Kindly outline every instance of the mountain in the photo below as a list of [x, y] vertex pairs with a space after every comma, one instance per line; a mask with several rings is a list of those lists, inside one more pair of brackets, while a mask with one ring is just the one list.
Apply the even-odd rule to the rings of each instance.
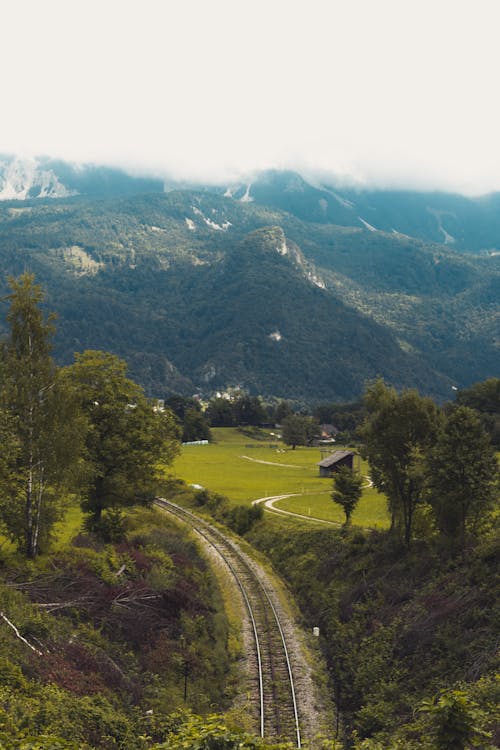
[[271, 170], [256, 175], [254, 179], [227, 187], [220, 187], [219, 192], [236, 199], [281, 209], [305, 221], [356, 227], [419, 238], [428, 242], [444, 244], [460, 251], [500, 252], [500, 193], [495, 193], [477, 198], [471, 198], [456, 194], [441, 192], [422, 192], [406, 190], [371, 190], [340, 187], [327, 178], [308, 180], [296, 172]]
[[163, 192], [163, 182], [159, 180], [132, 176], [118, 169], [89, 164], [85, 165], [73, 164], [44, 157], [28, 158], [0, 155], [0, 200], [23, 200], [37, 198], [64, 198], [76, 195], [87, 195], [95, 197], [112, 196], [157, 192]]
[[47, 306], [59, 313], [55, 352], [60, 362], [70, 362], [74, 352], [89, 348], [108, 349], [127, 359], [133, 376], [152, 394], [212, 392], [237, 383], [257, 393], [308, 400], [348, 400], [359, 396], [367, 379], [381, 375], [398, 387], [414, 386], [443, 400], [451, 395], [453, 389], [498, 373], [500, 333], [499, 299], [500, 255], [459, 253], [453, 249], [392, 233], [304, 220], [293, 213], [206, 189], [103, 198], [74, 195], [63, 199], [11, 201], [0, 204], [0, 258], [6, 275], [31, 270], [47, 290]]
[[271, 170], [260, 172], [234, 184], [217, 186], [201, 183], [183, 183], [171, 178], [159, 179], [135, 176], [119, 169], [90, 164], [73, 164], [47, 157], [24, 158], [0, 154], [0, 200], [22, 200], [36, 198], [64, 198], [76, 195], [92, 197], [115, 197], [183, 190], [210, 192], [245, 203], [253, 203], [286, 212], [306, 222], [353, 227], [422, 239], [427, 242], [442, 244], [461, 252], [483, 252], [488, 255], [500, 252], [500, 192], [473, 198], [451, 193], [355, 188], [336, 184], [334, 176], [307, 177], [289, 170]]

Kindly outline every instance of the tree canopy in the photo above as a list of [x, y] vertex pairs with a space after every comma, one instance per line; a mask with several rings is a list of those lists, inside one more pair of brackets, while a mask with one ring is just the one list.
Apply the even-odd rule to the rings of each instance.
[[307, 445], [311, 443], [313, 439], [319, 435], [319, 426], [316, 420], [310, 417], [298, 414], [291, 414], [283, 420], [282, 427], [282, 439], [286, 444], [291, 446], [293, 451], [299, 445]]
[[341, 466], [334, 476], [334, 488], [332, 494], [332, 500], [343, 508], [345, 516], [345, 527], [349, 525], [352, 514], [356, 507], [362, 495], [362, 477], [347, 466]]
[[459, 406], [452, 410], [439, 433], [435, 444], [428, 454], [426, 461], [426, 480], [429, 501], [433, 509], [437, 524], [442, 534], [454, 544], [459, 542], [463, 550], [465, 545], [466, 532], [479, 522], [491, 508], [498, 497], [499, 483], [499, 469], [494, 449], [477, 413], [466, 406]]
[[178, 451], [179, 435], [177, 423], [171, 411], [156, 408], [154, 403], [146, 398], [141, 388], [126, 376], [126, 363], [114, 355], [99, 351], [88, 351], [75, 355], [75, 364], [64, 368], [65, 380], [78, 388], [82, 408], [90, 424], [87, 440], [87, 449], [91, 480], [82, 506], [89, 515], [89, 528], [98, 529], [103, 511], [109, 508], [118, 508], [138, 503], [145, 504], [153, 500], [158, 491], [163, 467], [171, 461]]
[[458, 392], [456, 400], [458, 405], [467, 406], [474, 409], [481, 414], [482, 421], [485, 428], [490, 435], [493, 443], [497, 449], [500, 448], [500, 378], [490, 378], [482, 382], [476, 383], [470, 387], [462, 390]]
[[36, 557], [42, 541], [48, 538], [55, 522], [60, 516], [65, 494], [76, 487], [78, 480], [82, 480], [82, 458], [85, 421], [78, 408], [74, 387], [60, 378], [58, 370], [50, 355], [54, 329], [52, 316], [44, 316], [40, 306], [44, 295], [31, 274], [24, 274], [18, 279], [10, 279], [11, 293], [8, 298], [10, 305], [8, 314], [9, 334], [1, 349], [0, 428], [3, 440], [2, 458], [0, 462], [0, 517], [11, 538], [23, 546], [28, 556]]
[[440, 422], [440, 414], [432, 399], [422, 397], [414, 390], [405, 391], [399, 396], [395, 390], [384, 385], [380, 380], [367, 389], [365, 400], [368, 414], [361, 431], [365, 441], [370, 467], [371, 477], [376, 488], [387, 495], [393, 529], [400, 529], [407, 545], [411, 539], [415, 510], [421, 501], [424, 486], [423, 461], [424, 452], [434, 444]]

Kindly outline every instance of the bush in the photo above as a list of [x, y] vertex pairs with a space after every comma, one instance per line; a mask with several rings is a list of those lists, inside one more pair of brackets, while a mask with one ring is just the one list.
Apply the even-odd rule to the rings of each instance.
[[225, 519], [229, 527], [239, 535], [243, 535], [247, 533], [257, 521], [262, 519], [263, 515], [263, 510], [261, 504], [256, 504], [249, 506], [238, 506], [231, 509]]
[[126, 535], [126, 528], [125, 517], [122, 511], [117, 508], [110, 508], [103, 511], [102, 515], [97, 522], [93, 516], [88, 516], [85, 522], [85, 529], [96, 534], [101, 539], [106, 543], [117, 543], [123, 541]]

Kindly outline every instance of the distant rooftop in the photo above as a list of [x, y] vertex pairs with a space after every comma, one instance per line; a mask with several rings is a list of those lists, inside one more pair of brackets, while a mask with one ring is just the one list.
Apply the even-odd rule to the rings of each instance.
[[357, 455], [352, 451], [348, 451], [346, 450], [342, 451], [338, 450], [340, 451], [336, 451], [332, 454], [318, 463], [317, 465], [326, 468], [328, 468], [336, 463], [337, 463], [348, 456], [352, 456]]

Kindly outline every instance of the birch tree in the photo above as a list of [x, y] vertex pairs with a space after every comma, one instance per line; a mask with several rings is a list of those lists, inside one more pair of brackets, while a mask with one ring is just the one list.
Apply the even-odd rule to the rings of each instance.
[[39, 552], [41, 541], [49, 537], [55, 523], [60, 517], [65, 494], [77, 481], [82, 460], [83, 441], [85, 434], [85, 421], [78, 408], [74, 393], [62, 380], [50, 355], [54, 330], [54, 315], [44, 315], [40, 307], [43, 297], [42, 287], [34, 283], [34, 276], [26, 273], [18, 278], [8, 280], [12, 291], [8, 298], [10, 305], [7, 317], [10, 333], [1, 348], [0, 432], [2, 440], [0, 467], [0, 519], [9, 536], [21, 546], [29, 557], [34, 558]]

